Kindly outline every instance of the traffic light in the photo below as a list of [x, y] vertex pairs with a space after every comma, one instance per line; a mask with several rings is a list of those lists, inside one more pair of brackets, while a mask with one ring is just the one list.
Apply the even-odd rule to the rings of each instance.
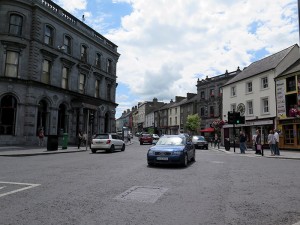
[[228, 124], [235, 124], [235, 112], [229, 112], [228, 110]]
[[244, 116], [240, 116], [240, 112], [229, 112], [228, 110], [228, 124], [245, 124], [245, 118]]
[[89, 117], [89, 123], [92, 124], [94, 120], [94, 114], [90, 114]]

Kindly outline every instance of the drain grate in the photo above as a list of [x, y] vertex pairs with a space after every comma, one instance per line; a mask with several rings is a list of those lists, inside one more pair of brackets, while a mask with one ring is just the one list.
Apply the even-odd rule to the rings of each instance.
[[129, 189], [121, 194], [115, 197], [114, 199], [118, 200], [122, 200], [135, 201], [147, 203], [154, 203], [169, 189], [160, 187], [139, 186], [133, 186], [133, 187]]

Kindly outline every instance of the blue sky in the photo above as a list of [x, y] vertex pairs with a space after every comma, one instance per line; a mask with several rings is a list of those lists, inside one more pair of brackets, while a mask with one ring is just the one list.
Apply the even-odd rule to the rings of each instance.
[[129, 109], [143, 101], [150, 101], [156, 97], [160, 101], [168, 102], [176, 96], [185, 96], [188, 92], [197, 93], [196, 85], [197, 79], [215, 76], [223, 73], [227, 70], [232, 71], [238, 67], [242, 69], [255, 61], [295, 44], [299, 43], [298, 8], [296, 0], [213, 0], [206, 1], [190, 0], [59, 0], [53, 1], [80, 19], [85, 14], [85, 23], [118, 45], [118, 51], [121, 55], [117, 67], [117, 79], [118, 83], [116, 101], [119, 105], [117, 109], [116, 118], [119, 118], [124, 110]]

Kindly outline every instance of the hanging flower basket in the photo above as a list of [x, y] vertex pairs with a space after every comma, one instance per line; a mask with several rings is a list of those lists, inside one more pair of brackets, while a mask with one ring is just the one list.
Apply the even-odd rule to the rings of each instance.
[[289, 111], [289, 117], [296, 117], [298, 114], [298, 110], [294, 108], [291, 108]]
[[225, 123], [223, 120], [218, 119], [216, 120], [212, 123], [212, 127], [216, 129], [217, 130], [222, 128]]

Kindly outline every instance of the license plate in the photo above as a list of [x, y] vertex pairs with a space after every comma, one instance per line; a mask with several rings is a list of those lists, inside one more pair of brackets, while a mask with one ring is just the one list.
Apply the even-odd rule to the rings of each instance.
[[166, 161], [168, 160], [168, 157], [157, 157], [157, 160], [161, 160]]

